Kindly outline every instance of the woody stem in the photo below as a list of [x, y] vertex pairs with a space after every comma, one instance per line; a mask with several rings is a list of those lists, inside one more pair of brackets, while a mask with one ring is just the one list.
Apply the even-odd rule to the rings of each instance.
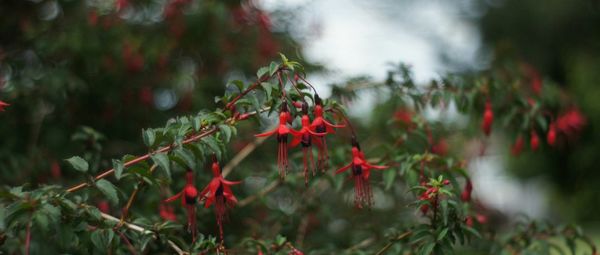
[[[157, 150], [138, 157], [129, 161], [125, 162], [123, 166], [125, 168], [138, 163], [146, 160], [150, 158], [152, 154], [167, 152], [173, 150], [177, 145], [172, 143], [171, 145], [163, 147]], [[204, 137], [214, 134], [219, 129], [214, 126], [209, 127], [204, 129], [206, 130], [199, 134], [187, 139], [182, 142], [182, 144], [187, 144], [201, 139]], [[114, 168], [111, 168], [94, 177], [95, 181], [102, 179], [114, 174]], [[77, 191], [90, 185], [86, 182], [82, 183], [78, 184], [67, 189], [67, 192], [70, 193]]]
[[[138, 184], [135, 188], [130, 196], [126, 205], [123, 209], [119, 224], [118, 223], [117, 227], [121, 227], [125, 221], [126, 216], [127, 217], [129, 209], [130, 209], [135, 198], [141, 188], [144, 184], [145, 183], [143, 180], [138, 182]], [[157, 166], [155, 163], [150, 169], [150, 173], [153, 173]]]
[[377, 255], [383, 255], [394, 243], [403, 239], [411, 235], [412, 233], [412, 231], [408, 231], [404, 233], [403, 233], [392, 239], [380, 250], [375, 254]]
[[257, 88], [261, 83], [266, 81], [272, 78], [275, 74], [279, 75], [279, 74], [282, 69], [278, 69], [273, 75], [264, 75], [264, 76], [260, 78], [250, 86], [243, 91], [227, 104], [225, 107], [226, 110], [230, 110], [234, 107], [236, 102], [253, 90]]

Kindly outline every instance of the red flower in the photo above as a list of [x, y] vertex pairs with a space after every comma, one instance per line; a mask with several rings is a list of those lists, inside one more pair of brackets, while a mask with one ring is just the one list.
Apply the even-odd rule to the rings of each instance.
[[5, 111], [5, 109], [3, 109], [7, 106], [9, 106], [11, 105], [2, 101], [0, 101], [0, 111]]
[[536, 151], [539, 147], [539, 138], [537, 134], [537, 133], [534, 132], [536, 131], [532, 131], [531, 134], [530, 142], [530, 146], [533, 151]]
[[485, 105], [485, 107], [482, 124], [482, 129], [485, 135], [487, 136], [491, 133], [491, 129], [493, 121], [494, 116], [493, 115], [492, 107], [491, 106], [491, 102], [488, 100]]
[[295, 248], [294, 248], [287, 254], [290, 255], [303, 255], [305, 254], [301, 251]]
[[557, 118], [556, 123], [556, 130], [568, 136], [570, 136], [580, 132], [583, 128], [586, 122], [585, 118], [578, 109], [573, 108], [568, 111]]
[[523, 148], [524, 142], [523, 136], [519, 135], [516, 140], [514, 144], [511, 149], [511, 152], [513, 156], [519, 156]]
[[109, 203], [105, 200], [102, 200], [97, 203], [97, 205], [98, 209], [102, 212], [105, 213], [109, 213], [110, 211], [110, 207]]
[[302, 128], [298, 131], [290, 129], [290, 131], [294, 137], [289, 147], [294, 147], [301, 143], [303, 152], [303, 161], [304, 169], [303, 169], [305, 180], [305, 185], [308, 185], [308, 167], [309, 160], [312, 167], [313, 177], [315, 174], [315, 169], [312, 150], [311, 146], [313, 141], [318, 144], [321, 142], [319, 138], [324, 136], [327, 133], [318, 133], [311, 130], [310, 119], [308, 115], [308, 106], [305, 102], [302, 107], [303, 114], [301, 120]]
[[162, 219], [169, 221], [176, 221], [176, 216], [174, 212], [174, 208], [171, 206], [167, 204], [161, 203], [159, 206], [159, 214]]
[[196, 203], [198, 199], [198, 192], [194, 184], [194, 176], [192, 171], [188, 170], [186, 174], [186, 184], [183, 190], [177, 194], [165, 200], [164, 202], [171, 202], [181, 198], [182, 205], [186, 208], [187, 214], [187, 223], [188, 229], [192, 234], [193, 241], [195, 239], [197, 230], [196, 223]]
[[442, 138], [437, 141], [437, 143], [433, 144], [431, 147], [431, 151], [432, 153], [437, 154], [441, 156], [445, 156], [447, 154], [448, 150], [448, 144], [445, 139]]
[[[315, 94], [314, 119], [310, 125], [311, 130], [318, 133], [332, 134], [335, 133], [334, 128], [342, 128], [346, 125], [338, 125], [328, 122], [323, 116], [323, 111], [322, 102], [320, 98]], [[318, 149], [318, 166], [323, 172], [327, 166], [328, 157], [327, 145], [325, 136], [319, 136], [314, 139]]]
[[472, 187], [472, 183], [470, 179], [467, 179], [463, 192], [461, 194], [461, 200], [465, 202], [467, 202], [471, 200]]
[[288, 135], [291, 131], [291, 129], [288, 125], [287, 122], [290, 117], [289, 113], [287, 109], [287, 103], [283, 103], [281, 108], [278, 127], [270, 131], [263, 133], [255, 135], [255, 137], [267, 137], [277, 133], [278, 151], [278, 166], [281, 179], [285, 178], [286, 173], [288, 165], [288, 155], [287, 151]]
[[351, 177], [354, 179], [355, 185], [354, 203], [357, 208], [362, 208], [363, 206], [367, 206], [371, 207], [373, 203], [373, 196], [371, 188], [369, 183], [370, 169], [382, 170], [388, 168], [388, 166], [379, 166], [373, 165], [369, 163], [365, 160], [364, 153], [360, 149], [360, 147], [354, 136], [352, 139], [352, 162], [336, 171], [336, 175], [337, 174], [341, 173], [351, 168], [352, 168], [352, 173]]
[[414, 128], [413, 117], [414, 113], [409, 109], [405, 108], [402, 108], [395, 111], [394, 116], [394, 120], [400, 123], [401, 126], [406, 127], [406, 129], [410, 131]]
[[552, 146], [555, 144], [556, 140], [556, 130], [554, 122], [549, 125], [549, 129], [547, 135], [547, 143]]
[[227, 210], [232, 207], [237, 203], [237, 199], [233, 194], [230, 186], [242, 183], [238, 181], [237, 182], [225, 180], [221, 173], [220, 165], [215, 160], [212, 165], [213, 178], [208, 185], [204, 188], [200, 194], [200, 197], [206, 199], [205, 208], [207, 208], [214, 204], [215, 211], [221, 240], [223, 240], [223, 226], [222, 228], [223, 221], [226, 217]]

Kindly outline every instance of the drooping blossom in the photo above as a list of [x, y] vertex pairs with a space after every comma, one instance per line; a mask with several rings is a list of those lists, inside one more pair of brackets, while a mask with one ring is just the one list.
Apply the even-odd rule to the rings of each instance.
[[283, 180], [287, 171], [288, 163], [288, 153], [287, 149], [288, 143], [288, 136], [291, 132], [291, 129], [288, 125], [289, 113], [287, 109], [287, 104], [284, 102], [281, 107], [279, 119], [279, 125], [274, 129], [270, 131], [263, 133], [255, 135], [255, 137], [267, 137], [276, 134], [278, 145], [278, 158], [277, 162], [280, 176]]
[[[319, 96], [315, 95], [314, 117], [314, 119], [310, 125], [312, 131], [318, 133], [335, 134], [335, 128], [342, 128], [346, 125], [340, 125], [334, 124], [326, 120], [323, 116], [323, 109], [322, 102]], [[325, 136], [314, 137], [318, 150], [318, 167], [323, 171], [325, 171], [329, 157], [328, 152], [326, 138]]]
[[522, 151], [524, 144], [524, 140], [522, 136], [520, 135], [519, 135], [516, 140], [512, 147], [511, 148], [511, 152], [513, 156], [519, 156]]
[[485, 135], [488, 136], [490, 135], [494, 116], [492, 109], [491, 103], [488, 99], [485, 104], [485, 106], [482, 124], [482, 129]]
[[230, 186], [240, 184], [240, 181], [231, 181], [225, 180], [221, 173], [221, 169], [216, 159], [212, 164], [211, 169], [213, 174], [213, 178], [200, 194], [200, 197], [206, 199], [204, 207], [207, 208], [214, 204], [215, 212], [221, 240], [223, 240], [223, 222], [226, 218], [228, 209], [232, 208], [237, 202], [237, 198], [233, 194]]
[[531, 132], [530, 142], [530, 146], [532, 150], [532, 151], [536, 151], [539, 147], [539, 138], [536, 132], [534, 131]]
[[473, 187], [470, 179], [467, 179], [466, 182], [465, 186], [461, 194], [461, 200], [465, 202], [467, 202], [471, 201], [471, 196]]
[[321, 132], [317, 133], [312, 130], [311, 127], [310, 119], [308, 115], [308, 106], [305, 102], [302, 106], [302, 110], [303, 114], [301, 118], [301, 122], [302, 128], [298, 131], [290, 128], [290, 131], [294, 137], [291, 143], [290, 142], [290, 147], [294, 147], [302, 143], [303, 157], [303, 171], [305, 179], [305, 185], [308, 185], [309, 168], [312, 168], [313, 176], [315, 175], [315, 166], [313, 156], [312, 148], [311, 146], [313, 141], [318, 144], [322, 141], [318, 139], [323, 137], [327, 133]]
[[586, 124], [586, 120], [579, 110], [575, 108], [571, 108], [571, 109], [556, 118], [556, 130], [561, 133], [566, 135], [566, 136], [570, 137], [582, 131], [584, 125]]
[[354, 136], [352, 139], [352, 162], [336, 171], [337, 175], [349, 169], [353, 169], [350, 177], [354, 179], [354, 203], [357, 208], [361, 208], [364, 206], [372, 207], [373, 203], [373, 196], [369, 181], [370, 169], [383, 170], [389, 167], [387, 166], [383, 166], [373, 165], [366, 161], [364, 154], [360, 149], [360, 147]]
[[164, 201], [165, 202], [169, 203], [181, 198], [182, 206], [186, 207], [187, 217], [187, 223], [188, 231], [192, 233], [193, 240], [195, 240], [197, 231], [196, 214], [196, 205], [198, 198], [198, 191], [194, 184], [194, 174], [189, 168], [186, 174], [186, 184], [182, 191]]
[[174, 212], [174, 208], [168, 204], [164, 203], [161, 203], [159, 206], [159, 214], [162, 219], [169, 221], [176, 221], [176, 216]]
[[551, 146], [553, 146], [555, 144], [556, 140], [556, 128], [554, 123], [551, 123], [549, 126], [549, 128], [547, 134], [547, 143]]
[[6, 107], [11, 105], [2, 101], [0, 101], [0, 112], [5, 111], [4, 107], [5, 108]]

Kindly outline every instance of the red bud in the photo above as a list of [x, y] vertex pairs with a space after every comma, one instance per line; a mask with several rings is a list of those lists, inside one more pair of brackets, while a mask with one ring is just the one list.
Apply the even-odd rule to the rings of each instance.
[[523, 137], [520, 135], [519, 135], [516, 140], [514, 144], [511, 149], [511, 154], [512, 152], [513, 156], [519, 156], [523, 148], [524, 142]]
[[493, 117], [493, 112], [491, 108], [491, 104], [488, 100], [486, 103], [484, 114], [483, 116], [482, 129], [485, 135], [487, 136], [491, 133], [491, 129], [493, 121], [494, 115]]
[[556, 130], [554, 124], [550, 124], [550, 126], [547, 135], [547, 143], [552, 146], [555, 144], [556, 140]]
[[537, 134], [533, 131], [531, 133], [530, 146], [533, 151], [536, 151], [539, 147], [539, 138]]

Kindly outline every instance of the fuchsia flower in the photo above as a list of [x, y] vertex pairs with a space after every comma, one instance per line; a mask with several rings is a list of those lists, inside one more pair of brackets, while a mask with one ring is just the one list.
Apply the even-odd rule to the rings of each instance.
[[485, 135], [488, 136], [490, 135], [494, 116], [492, 109], [491, 103], [488, 99], [485, 104], [485, 108], [483, 118], [482, 125], [482, 129]]
[[530, 142], [530, 146], [532, 150], [532, 151], [536, 151], [539, 147], [539, 138], [537, 134], [537, 133], [534, 132], [536, 131], [532, 131], [531, 134]]
[[159, 205], [159, 214], [164, 220], [171, 221], [176, 221], [176, 216], [174, 212], [174, 208], [168, 204], [162, 203]]
[[373, 169], [379, 170], [383, 170], [388, 168], [388, 166], [381, 166], [373, 165], [367, 162], [365, 158], [364, 154], [360, 149], [360, 147], [354, 136], [352, 139], [352, 162], [336, 171], [336, 175], [337, 174], [341, 173], [351, 168], [352, 169], [352, 173], [351, 177], [354, 179], [355, 185], [354, 203], [357, 208], [361, 208], [364, 206], [372, 207], [373, 203], [373, 196], [371, 188], [369, 182], [370, 170]]
[[5, 111], [5, 110], [4, 108], [8, 106], [9, 106], [11, 105], [2, 101], [0, 101], [0, 111]]
[[196, 237], [197, 228], [196, 219], [196, 203], [198, 199], [198, 191], [194, 184], [194, 174], [189, 168], [186, 174], [186, 184], [181, 192], [165, 200], [164, 202], [172, 202], [180, 198], [181, 198], [182, 206], [186, 207], [187, 215], [187, 223], [188, 231], [192, 233], [193, 241]]
[[214, 204], [215, 211], [221, 240], [223, 240], [223, 229], [222, 225], [227, 213], [228, 209], [233, 207], [238, 202], [237, 198], [233, 194], [230, 186], [240, 184], [240, 181], [231, 181], [225, 180], [221, 173], [220, 167], [216, 159], [212, 164], [213, 179], [210, 182], [200, 193], [200, 197], [206, 199], [205, 208], [207, 208]]
[[255, 137], [267, 137], [277, 133], [278, 151], [278, 166], [281, 179], [285, 178], [286, 173], [288, 165], [288, 155], [287, 151], [288, 135], [291, 129], [288, 125], [288, 120], [290, 119], [290, 115], [287, 109], [287, 105], [284, 101], [281, 108], [278, 127], [270, 131], [263, 133], [255, 135]]
[[[342, 128], [346, 125], [339, 125], [333, 124], [327, 121], [323, 116], [323, 111], [322, 102], [318, 95], [315, 95], [314, 119], [310, 125], [311, 130], [318, 133], [332, 134], [336, 133], [335, 132], [334, 128]], [[318, 167], [325, 171], [328, 159], [328, 155], [326, 139], [324, 135], [318, 137], [314, 137], [315, 144], [317, 145], [318, 151]]]
[[513, 156], [519, 156], [523, 148], [524, 144], [524, 140], [522, 136], [520, 135], [519, 135], [516, 140], [511, 149], [511, 152]]
[[308, 105], [305, 103], [302, 104], [302, 110], [303, 114], [301, 118], [302, 128], [298, 131], [290, 129], [290, 131], [294, 137], [289, 147], [294, 147], [301, 143], [303, 152], [303, 161], [304, 169], [303, 169], [305, 180], [305, 185], [308, 185], [308, 168], [309, 160], [312, 167], [313, 177], [315, 174], [315, 167], [314, 163], [312, 150], [311, 146], [313, 141], [316, 143], [320, 143], [322, 142], [318, 139], [322, 137], [327, 133], [322, 132], [318, 133], [313, 131], [311, 127], [310, 119], [308, 115]]
[[547, 143], [552, 146], [555, 144], [556, 140], [556, 130], [554, 122], [549, 125], [549, 127], [547, 135]]

